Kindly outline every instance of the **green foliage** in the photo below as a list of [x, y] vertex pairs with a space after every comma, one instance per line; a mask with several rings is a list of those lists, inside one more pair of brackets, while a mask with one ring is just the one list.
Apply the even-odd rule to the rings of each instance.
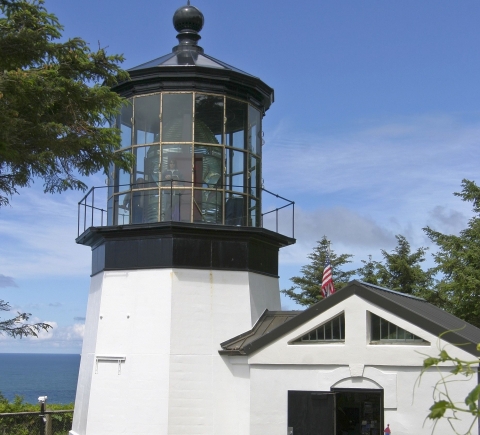
[[[24, 397], [16, 394], [14, 400], [10, 402], [0, 391], [0, 413], [28, 412], [36, 412], [40, 411], [40, 406], [38, 403], [32, 404], [24, 401]], [[62, 404], [51, 404], [47, 403], [46, 410], [74, 410], [74, 403]]]
[[[39, 428], [45, 424], [43, 420], [40, 416], [40, 405], [28, 403], [24, 402], [23, 397], [17, 395], [11, 403], [0, 393], [0, 414], [7, 413], [32, 413], [30, 414], [0, 415], [0, 433], [11, 435], [33, 435], [41, 433]], [[52, 421], [52, 435], [67, 435], [72, 426], [73, 412], [66, 413], [52, 413], [49, 417]], [[47, 404], [46, 411], [70, 410], [74, 410], [74, 403], [68, 404]]]
[[473, 181], [462, 180], [462, 192], [454, 194], [464, 201], [472, 202], [475, 215], [470, 220], [466, 229], [462, 230], [459, 235], [445, 235], [428, 227], [424, 229], [429, 238], [437, 245], [439, 251], [433, 255], [437, 265], [436, 270], [442, 275], [435, 287], [435, 291], [430, 296], [429, 301], [462, 319], [480, 328], [480, 189]]
[[106, 172], [111, 161], [128, 170], [132, 158], [126, 153], [114, 153], [120, 146], [120, 138], [118, 130], [108, 127], [107, 121], [114, 118], [124, 103], [122, 98], [110, 90], [109, 86], [128, 79], [128, 74], [119, 67], [124, 58], [119, 55], [107, 55], [103, 48], [91, 52], [86, 42], [78, 37], [59, 42], [63, 29], [56, 16], [45, 11], [43, 0], [0, 0], [0, 205], [8, 204], [12, 194], [17, 193], [17, 188], [30, 185], [35, 177], [43, 179], [45, 192], [60, 192], [70, 189], [86, 189], [86, 185], [77, 176], [87, 176], [102, 169]]
[[[457, 431], [456, 421], [460, 419], [460, 414], [468, 414], [472, 416], [472, 421], [468, 429], [463, 435], [469, 435], [477, 420], [480, 416], [480, 410], [478, 406], [480, 398], [480, 385], [476, 385], [466, 396], [463, 403], [455, 400], [450, 393], [449, 389], [450, 383], [461, 380], [456, 380], [455, 376], [461, 375], [465, 379], [477, 379], [477, 369], [480, 362], [480, 359], [474, 359], [470, 361], [463, 360], [451, 356], [445, 349], [441, 349], [438, 357], [427, 357], [424, 361], [422, 373], [434, 367], [438, 368], [442, 365], [448, 364], [452, 367], [448, 375], [439, 370], [440, 378], [434, 388], [433, 396], [434, 402], [427, 417], [437, 422], [442, 418], [446, 418], [454, 432], [459, 435], [461, 434]], [[480, 350], [480, 345], [477, 345], [477, 349]]]
[[377, 275], [377, 271], [380, 263], [376, 261], [372, 260], [372, 256], [370, 254], [367, 261], [361, 260], [364, 265], [363, 267], [359, 268], [356, 272], [362, 281], [375, 285], [379, 285], [379, 280]]
[[379, 285], [389, 289], [418, 296], [423, 296], [431, 288], [433, 280], [432, 278], [433, 270], [424, 271], [420, 265], [425, 261], [425, 256], [427, 249], [422, 247], [413, 252], [407, 239], [401, 235], [396, 235], [397, 245], [395, 249], [390, 253], [384, 250], [381, 251], [384, 261], [382, 262], [373, 261], [370, 255], [368, 261], [361, 260], [365, 265], [356, 271], [361, 280], [375, 285]]
[[[281, 291], [300, 305], [309, 306], [323, 299], [321, 291], [321, 286], [324, 268], [328, 250], [329, 243], [325, 235], [317, 244], [313, 251], [308, 257], [311, 261], [311, 263], [301, 268], [302, 276], [289, 278], [295, 284], [290, 289], [286, 289]], [[349, 271], [344, 271], [340, 268], [350, 262], [351, 254], [342, 254], [337, 256], [333, 250], [330, 253], [330, 263], [332, 267], [333, 278], [335, 289], [338, 290], [344, 287], [355, 273], [355, 270]]]
[[[4, 320], [0, 320], [0, 335], [4, 335], [15, 338], [18, 337], [20, 338], [28, 336], [33, 336], [37, 337], [40, 330], [48, 331], [52, 326], [48, 324], [44, 323], [29, 324], [24, 322], [28, 321], [31, 315], [30, 313], [20, 313], [18, 312], [16, 316], [10, 319]], [[8, 303], [0, 299], [0, 311], [9, 311], [10, 307]]]

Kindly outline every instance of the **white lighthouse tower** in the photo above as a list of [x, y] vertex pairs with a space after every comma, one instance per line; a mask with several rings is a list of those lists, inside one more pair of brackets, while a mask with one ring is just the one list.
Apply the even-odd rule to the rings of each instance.
[[107, 218], [103, 225], [88, 227], [76, 241], [92, 248], [92, 273], [72, 435], [220, 434], [248, 434], [249, 393], [249, 369], [245, 360], [219, 356], [220, 343], [250, 329], [265, 309], [279, 310], [278, 249], [294, 243], [294, 239], [263, 228], [261, 210], [262, 117], [273, 101], [273, 90], [259, 79], [207, 55], [197, 43], [204, 19], [198, 8], [188, 5], [176, 10], [173, 20], [179, 42], [169, 54], [129, 70], [130, 80], [113, 88], [128, 101], [116, 123], [122, 134], [122, 152], [135, 154], [136, 159], [129, 173], [112, 166], [109, 178]]

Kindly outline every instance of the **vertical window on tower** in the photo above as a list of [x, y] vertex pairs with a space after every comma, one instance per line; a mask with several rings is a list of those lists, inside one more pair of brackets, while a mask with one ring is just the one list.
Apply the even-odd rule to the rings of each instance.
[[[115, 166], [114, 185], [115, 183], [115, 192], [119, 192], [127, 190], [130, 188], [131, 173], [124, 170], [117, 166]], [[121, 152], [126, 152], [130, 153], [131, 149], [127, 150]]]
[[245, 149], [245, 141], [246, 137], [245, 133], [247, 125], [248, 111], [248, 107], [247, 103], [227, 98], [226, 101], [226, 111], [225, 140], [226, 145], [238, 148]]
[[246, 189], [244, 180], [245, 172], [245, 152], [235, 149], [230, 148], [226, 148], [226, 189], [239, 192], [245, 192]]
[[120, 129], [121, 139], [121, 147], [124, 148], [132, 145], [132, 137], [133, 115], [133, 103], [131, 99], [129, 99], [122, 108], [121, 112], [117, 118], [117, 128]]
[[202, 94], [196, 94], [195, 101], [195, 142], [214, 144], [221, 144], [223, 135], [224, 111], [224, 98], [222, 97]]
[[249, 216], [249, 221], [248, 225], [251, 226], [261, 226], [261, 221], [260, 223], [261, 215], [259, 207], [259, 201], [256, 199], [250, 198]]
[[250, 154], [249, 155], [249, 165], [248, 172], [249, 190], [249, 194], [256, 197], [260, 197], [259, 190], [258, 185], [259, 187], [259, 167], [260, 169], [259, 159]]
[[249, 105], [248, 118], [248, 149], [255, 154], [260, 155], [261, 153], [261, 144], [262, 140], [261, 133], [261, 119], [260, 112]]
[[[194, 197], [194, 222], [222, 223], [222, 207], [221, 207], [223, 183], [223, 155], [221, 147], [199, 145], [195, 144], [194, 151], [194, 184], [195, 188]], [[197, 189], [202, 188], [202, 190]]]
[[114, 197], [114, 225], [126, 225], [130, 223], [131, 194], [130, 192], [124, 194], [118, 195]]
[[161, 189], [160, 208], [160, 221], [177, 221], [190, 222], [191, 218], [192, 206], [192, 145], [180, 144], [174, 145], [162, 145], [161, 168], [161, 178], [160, 185]]
[[134, 101], [134, 144], [145, 144], [159, 142], [160, 128], [160, 94], [143, 97], [137, 97]]
[[192, 136], [193, 100], [193, 94], [189, 93], [181, 94], [182, 93], [174, 94], [163, 94], [162, 111], [162, 142], [192, 142]]
[[115, 173], [114, 164], [112, 163], [110, 163], [108, 171], [107, 186], [108, 184], [108, 198], [109, 198], [113, 195], [114, 191], [114, 177]]
[[136, 184], [141, 183], [142, 188], [152, 188], [156, 187], [159, 181], [159, 171], [160, 149], [159, 145], [147, 147], [134, 147], [135, 160], [135, 164], [133, 178], [133, 183]]

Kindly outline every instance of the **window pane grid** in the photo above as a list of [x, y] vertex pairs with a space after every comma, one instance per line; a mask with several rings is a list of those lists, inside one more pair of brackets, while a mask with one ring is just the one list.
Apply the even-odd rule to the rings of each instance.
[[421, 338], [374, 314], [370, 312], [370, 338], [372, 342], [406, 342], [410, 341], [421, 342], [427, 342]]
[[[261, 225], [261, 178], [262, 114], [258, 109], [245, 101], [224, 95], [188, 91], [170, 92], [149, 93], [130, 98], [114, 122], [121, 133], [121, 152], [133, 152], [136, 159], [130, 171], [124, 171], [114, 166], [110, 169], [108, 196], [111, 203], [107, 220], [112, 225], [142, 223], [169, 220], [216, 223], [226, 225], [257, 226]], [[331, 322], [326, 338], [331, 340], [341, 333]], [[172, 176], [165, 182], [168, 170], [179, 172], [178, 180]], [[189, 214], [185, 210], [189, 203], [191, 207]], [[188, 165], [186, 152], [189, 148]], [[187, 189], [192, 189], [186, 197]], [[324, 331], [321, 339], [326, 339]]]
[[338, 316], [306, 334], [296, 342], [324, 342], [345, 341], [345, 317], [343, 312], [342, 314]]

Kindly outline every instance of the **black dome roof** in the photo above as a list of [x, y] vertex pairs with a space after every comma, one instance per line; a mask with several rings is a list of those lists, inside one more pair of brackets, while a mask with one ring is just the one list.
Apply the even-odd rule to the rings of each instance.
[[177, 9], [173, 17], [173, 24], [178, 33], [184, 30], [192, 30], [196, 32], [200, 32], [203, 27], [204, 23], [204, 17], [201, 11], [195, 7], [188, 4]]
[[201, 11], [189, 3], [176, 10], [173, 17], [173, 24], [178, 33], [177, 38], [179, 42], [170, 53], [129, 69], [130, 79], [113, 87], [115, 91], [126, 97], [160, 91], [174, 91], [195, 90], [213, 93], [224, 93], [230, 96], [248, 101], [264, 113], [274, 101], [274, 90], [258, 78], [213, 57], [205, 53], [202, 47], [197, 44], [200, 38], [199, 33], [204, 23], [204, 17]]

